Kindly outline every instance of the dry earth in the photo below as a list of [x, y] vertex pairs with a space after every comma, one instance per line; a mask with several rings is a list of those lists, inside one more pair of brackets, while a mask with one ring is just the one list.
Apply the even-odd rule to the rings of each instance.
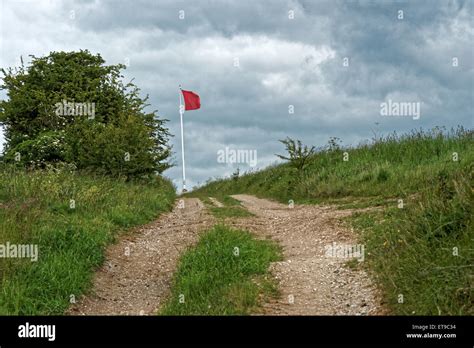
[[[367, 274], [359, 267], [355, 270], [343, 265], [348, 260], [326, 256], [324, 247], [333, 243], [351, 245], [355, 243], [352, 233], [338, 222], [338, 218], [349, 215], [353, 210], [339, 210], [329, 207], [296, 205], [292, 208], [282, 204], [246, 195], [235, 195], [251, 213], [255, 213], [254, 217], [225, 220], [228, 224], [248, 229], [263, 238], [275, 239], [283, 247], [284, 261], [271, 264], [271, 272], [278, 281], [281, 293], [280, 298], [264, 305], [258, 314], [275, 315], [370, 315], [382, 313], [379, 298]], [[69, 309], [68, 315], [154, 315], [170, 293], [171, 280], [180, 255], [190, 246], [197, 242], [200, 232], [213, 225], [215, 221], [208, 213], [201, 201], [195, 198], [187, 198], [178, 202], [173, 211], [162, 215], [158, 220], [129, 233], [108, 249], [104, 265], [94, 276], [92, 291]], [[215, 199], [211, 199], [217, 207], [219, 202]]]

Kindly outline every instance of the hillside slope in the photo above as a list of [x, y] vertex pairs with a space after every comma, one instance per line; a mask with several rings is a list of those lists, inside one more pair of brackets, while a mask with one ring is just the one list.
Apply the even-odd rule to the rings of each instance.
[[233, 194], [250, 194], [287, 203], [310, 203], [336, 204], [341, 208], [380, 206], [384, 208], [355, 214], [347, 220], [359, 233], [360, 241], [365, 244], [367, 253], [365, 264], [383, 291], [386, 302], [394, 314], [474, 314], [473, 248], [474, 230], [473, 220], [474, 212], [473, 176], [474, 156], [473, 131], [460, 128], [446, 132], [437, 128], [427, 132], [420, 130], [401, 136], [393, 135], [353, 148], [341, 148], [335, 144], [315, 154], [304, 172], [298, 172], [288, 163], [277, 165], [255, 173], [247, 173], [237, 178], [215, 180], [192, 192], [192, 196], [219, 196]]
[[0, 315], [41, 315], [61, 314], [90, 287], [93, 273], [102, 264], [106, 247], [115, 240], [117, 235], [136, 225], [140, 225], [153, 220], [161, 213], [171, 209], [175, 196], [175, 190], [170, 182], [159, 177], [153, 182], [126, 181], [115, 178], [88, 175], [64, 170], [26, 171], [5, 166], [0, 168], [0, 245], [4, 251], [18, 245], [30, 245], [35, 247], [33, 257], [17, 258], [13, 254], [3, 255], [0, 259], [0, 278], [1, 284]]

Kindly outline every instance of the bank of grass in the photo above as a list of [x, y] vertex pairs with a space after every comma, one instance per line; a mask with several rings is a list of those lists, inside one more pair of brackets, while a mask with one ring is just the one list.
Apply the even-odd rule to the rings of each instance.
[[472, 186], [474, 177], [472, 171], [468, 173], [452, 173], [449, 179], [442, 179], [429, 189], [421, 191], [420, 199], [404, 204], [403, 208], [391, 207], [383, 211], [363, 213], [357, 213], [348, 220], [361, 234], [361, 240], [366, 244], [366, 252], [371, 253], [365, 257], [369, 266], [385, 294], [385, 298], [393, 313], [404, 315], [474, 315], [474, 194]]
[[[474, 203], [473, 194], [474, 148], [473, 131], [460, 128], [446, 132], [439, 128], [428, 132], [420, 130], [401, 136], [393, 135], [380, 139], [371, 144], [362, 144], [354, 148], [322, 150], [313, 156], [306, 171], [299, 174], [287, 164], [276, 165], [256, 173], [248, 173], [236, 179], [222, 179], [210, 182], [193, 194], [213, 196], [216, 192], [222, 195], [246, 193], [287, 203], [290, 199], [297, 203], [317, 203], [336, 204], [340, 209], [379, 206], [381, 210], [357, 214], [348, 220], [359, 231], [360, 241], [366, 245], [366, 258], [369, 271], [376, 277], [392, 314], [445, 315], [473, 314], [474, 293], [473, 272], [474, 258], [472, 244], [474, 239], [473, 212]], [[348, 161], [343, 160], [344, 152], [348, 153]], [[399, 209], [399, 199], [403, 200], [403, 208]], [[458, 256], [453, 255], [454, 248], [458, 248]], [[403, 295], [403, 303], [399, 303], [399, 295]]]
[[[192, 194], [215, 197], [219, 196], [246, 193], [287, 203], [291, 198], [296, 203], [318, 203], [334, 200], [351, 198], [355, 200], [368, 198], [380, 200], [406, 197], [416, 193], [423, 187], [429, 187], [439, 174], [445, 172], [450, 173], [465, 169], [474, 161], [473, 131], [460, 128], [443, 133], [440, 129], [429, 131], [418, 130], [401, 136], [393, 134], [370, 143], [363, 143], [354, 148], [323, 149], [312, 157], [304, 173], [299, 173], [287, 163], [271, 166], [261, 171], [246, 173], [235, 179], [217, 179], [192, 192]], [[453, 153], [457, 153], [458, 161], [453, 161]], [[344, 161], [344, 152], [348, 153], [348, 160]]]
[[[159, 178], [151, 182], [129, 182], [114, 178], [99, 177], [64, 171], [37, 171], [27, 172], [9, 167], [0, 167], [0, 244], [38, 244], [39, 257], [37, 263], [24, 259], [0, 258], [0, 315], [43, 315], [62, 314], [68, 307], [73, 295], [76, 299], [89, 288], [92, 274], [103, 261], [106, 246], [114, 241], [118, 234], [130, 228], [150, 221], [171, 208], [175, 197], [174, 188], [169, 181]], [[73, 209], [71, 203], [76, 204]]]
[[204, 233], [197, 245], [189, 249], [180, 259], [177, 271], [174, 277], [170, 298], [161, 311], [161, 315], [247, 315], [259, 307], [259, 301], [263, 301], [267, 298], [277, 296], [278, 292], [275, 282], [268, 274], [268, 268], [271, 262], [281, 260], [281, 250], [274, 242], [267, 240], [260, 240], [255, 238], [247, 231], [233, 229], [224, 225], [216, 225], [210, 230]]

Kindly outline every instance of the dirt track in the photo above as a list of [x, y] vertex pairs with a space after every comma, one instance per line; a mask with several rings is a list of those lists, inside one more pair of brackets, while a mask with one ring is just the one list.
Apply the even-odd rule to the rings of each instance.
[[73, 315], [153, 315], [169, 293], [171, 280], [178, 258], [186, 248], [198, 240], [199, 232], [212, 225], [212, 218], [207, 214], [201, 201], [195, 198], [183, 199], [184, 207], [178, 201], [173, 211], [163, 215], [154, 222], [130, 233], [108, 249], [104, 266], [95, 274], [92, 292], [70, 308], [68, 314]]
[[[361, 270], [352, 270], [343, 264], [348, 260], [326, 256], [324, 247], [333, 243], [351, 245], [355, 243], [351, 232], [341, 226], [337, 219], [352, 213], [348, 210], [336, 210], [328, 207], [295, 205], [293, 209], [285, 205], [246, 195], [236, 195], [241, 202], [255, 217], [234, 219], [226, 222], [235, 226], [245, 228], [262, 237], [274, 239], [283, 247], [284, 261], [271, 264], [271, 271], [280, 284], [281, 298], [265, 305], [258, 314], [279, 315], [364, 315], [379, 314], [381, 310], [377, 294], [366, 273]], [[190, 246], [197, 242], [200, 233], [215, 222], [198, 199], [188, 198], [182, 200], [184, 207], [178, 202], [173, 211], [162, 215], [157, 221], [133, 231], [122, 238], [108, 249], [104, 266], [95, 274], [91, 293], [72, 305], [67, 314], [72, 315], [154, 315], [169, 293], [171, 281], [179, 256]]]
[[244, 206], [258, 217], [236, 224], [277, 241], [283, 247], [284, 261], [272, 264], [271, 271], [279, 282], [282, 295], [279, 300], [265, 305], [262, 314], [281, 315], [368, 315], [379, 314], [381, 310], [377, 293], [368, 276], [363, 270], [354, 270], [344, 265], [349, 259], [326, 256], [326, 245], [352, 245], [356, 244], [353, 234], [339, 222], [339, 218], [350, 215], [352, 210], [338, 210], [328, 207], [297, 205], [293, 207], [246, 195], [237, 195], [233, 197], [243, 202]]

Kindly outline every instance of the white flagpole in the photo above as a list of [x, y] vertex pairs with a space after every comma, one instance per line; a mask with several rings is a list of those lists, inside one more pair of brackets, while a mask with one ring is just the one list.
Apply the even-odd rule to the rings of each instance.
[[181, 90], [181, 86], [180, 84], [179, 89], [180, 89], [179, 94], [180, 107], [179, 107], [181, 126], [181, 136], [182, 156], [182, 169], [183, 183], [183, 187], [182, 191], [183, 193], [187, 191], [186, 188], [185, 169], [185, 165], [184, 144], [184, 136], [183, 119], [184, 107], [182, 103]]

